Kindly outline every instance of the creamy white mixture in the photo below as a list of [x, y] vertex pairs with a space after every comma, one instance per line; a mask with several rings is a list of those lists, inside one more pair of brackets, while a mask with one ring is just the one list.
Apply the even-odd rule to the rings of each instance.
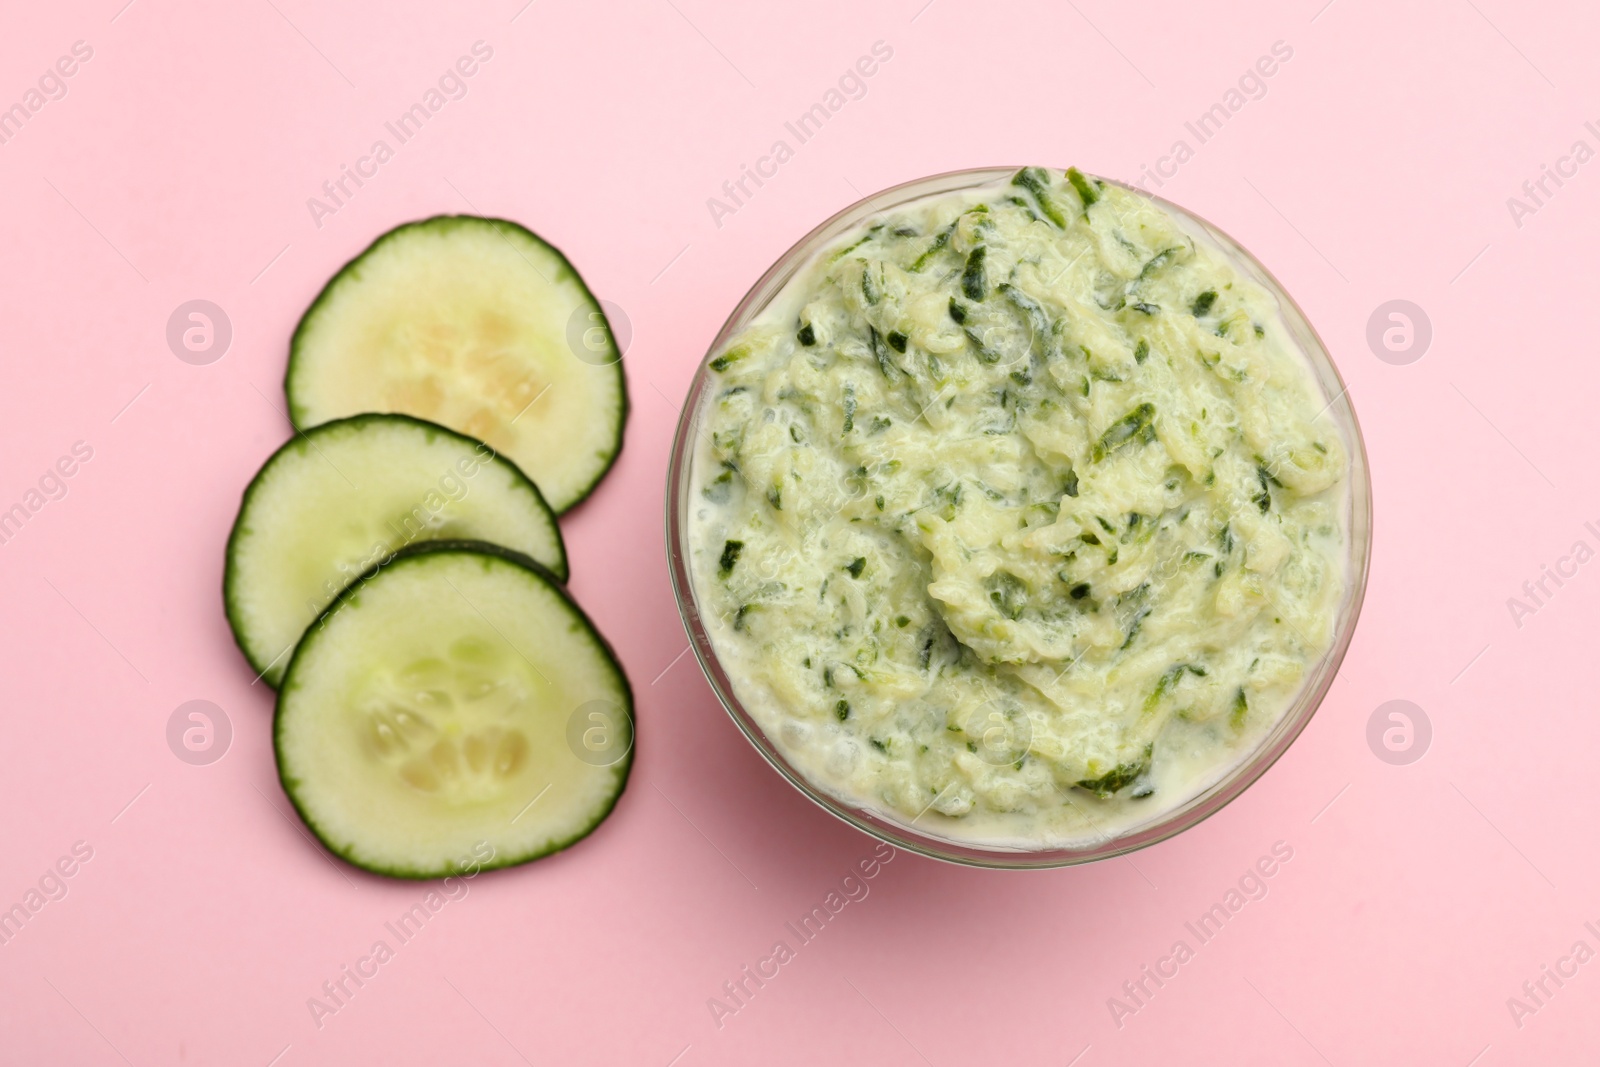
[[793, 766], [830, 794], [945, 838], [1026, 847], [1079, 843], [1139, 825], [1192, 798], [1251, 751], [1287, 708], [1327, 650], [1348, 576], [1347, 446], [1273, 299], [1206, 237], [1139, 194], [1080, 175], [1028, 168], [1006, 182], [913, 203], [841, 239], [801, 270], [757, 321], [714, 358], [695, 445], [689, 518], [694, 584], [711, 639], [741, 701]]

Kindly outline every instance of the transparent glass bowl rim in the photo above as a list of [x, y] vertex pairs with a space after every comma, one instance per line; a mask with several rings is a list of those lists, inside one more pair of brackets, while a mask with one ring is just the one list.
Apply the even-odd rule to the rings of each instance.
[[1294, 702], [1252, 752], [1199, 794], [1136, 829], [1083, 845], [1026, 850], [964, 841], [921, 831], [900, 820], [835, 796], [792, 765], [741, 703], [703, 623], [696, 595], [688, 535], [694, 441], [706, 391], [712, 380], [709, 361], [757, 317], [820, 249], [872, 216], [924, 199], [988, 184], [1015, 173], [1020, 167], [986, 167], [947, 172], [902, 183], [861, 199], [822, 222], [782, 254], [743, 297], [719, 331], [697, 369], [680, 414], [670, 458], [666, 489], [666, 548], [675, 597], [691, 648], [715, 694], [751, 744], [782, 776], [825, 811], [892, 846], [961, 865], [1011, 869], [1037, 869], [1073, 865], [1117, 856], [1156, 844], [1200, 823], [1238, 797], [1278, 760], [1307, 725], [1329, 691], [1354, 635], [1367, 584], [1372, 537], [1371, 487], [1364, 441], [1347, 389], [1326, 348], [1297, 303], [1263, 264], [1227, 234], [1182, 206], [1112, 179], [1097, 178], [1148, 198], [1207, 234], [1233, 261], [1277, 299], [1285, 325], [1306, 356], [1329, 404], [1323, 414], [1338, 423], [1348, 446], [1350, 507], [1349, 582], [1337, 613], [1333, 643], [1305, 680]]

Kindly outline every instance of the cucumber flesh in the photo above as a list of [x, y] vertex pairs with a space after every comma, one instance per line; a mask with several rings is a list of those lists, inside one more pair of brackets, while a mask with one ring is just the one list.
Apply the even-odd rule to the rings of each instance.
[[487, 867], [510, 866], [548, 855], [586, 836], [610, 813], [626, 783], [632, 759], [632, 699], [626, 678], [606, 643], [550, 573], [495, 546], [458, 542], [415, 545], [341, 595], [298, 644], [278, 697], [273, 739], [283, 787], [308, 826], [331, 851], [358, 867], [394, 877], [425, 879], [456, 873], [468, 859], [493, 849]]
[[470, 538], [498, 543], [533, 558], [564, 581], [568, 573], [565, 551], [555, 517], [536, 486], [520, 469], [484, 444], [437, 425], [401, 415], [367, 414], [327, 423], [295, 436], [270, 458], [247, 488], [228, 544], [224, 583], [224, 603], [237, 643], [261, 678], [276, 688], [299, 636], [347, 584], [409, 543], [446, 538]]
[[603, 310], [562, 253], [516, 223], [473, 216], [441, 216], [404, 225], [384, 235], [331, 279], [300, 321], [291, 344], [286, 390], [291, 418], [300, 429], [364, 411], [409, 413], [479, 438], [513, 460], [537, 482], [558, 515], [592, 491], [619, 453], [628, 404], [620, 357]]

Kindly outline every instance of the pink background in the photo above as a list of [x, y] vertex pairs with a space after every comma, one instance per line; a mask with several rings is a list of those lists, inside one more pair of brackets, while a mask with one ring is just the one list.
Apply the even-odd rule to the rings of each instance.
[[[1595, 1038], [1600, 964], [1585, 966], [1519, 1027], [1505, 1003], [1600, 921], [1593, 630], [1600, 624], [1600, 565], [1585, 567], [1519, 628], [1505, 602], [1600, 521], [1592, 315], [1600, 163], [1591, 163], [1517, 227], [1505, 202], [1597, 120], [1593, 14], [1580, 5], [1352, 0], [1210, 4], [819, 2], [779, 9], [695, 0], [586, 5], [559, 0], [325, 6], [302, 0], [95, 0], [12, 10], [0, 40], [0, 105], [10, 104], [79, 39], [94, 55], [1, 151], [0, 509], [18, 501], [80, 439], [95, 455], [1, 551], [0, 907], [17, 901], [80, 839], [94, 856], [0, 953], [0, 1060], [22, 1064], [605, 1063], [1140, 1063], [1167, 1052], [1188, 1063], [1573, 1063]], [[1332, 696], [1287, 756], [1228, 810], [1174, 841], [1089, 868], [1018, 874], [961, 869], [903, 854], [719, 1030], [706, 1001], [773, 946], [874, 843], [816, 809], [763, 764], [712, 697], [685, 645], [663, 562], [661, 488], [677, 403], [717, 326], [759, 273], [815, 222], [875, 189], [949, 168], [1038, 161], [1134, 180], [1182, 137], [1197, 152], [1161, 191], [1230, 231], [1277, 273], [1324, 336], [1350, 386], [1371, 455], [1378, 529], [1364, 617]], [[319, 1030], [305, 1003], [425, 892], [339, 867], [306, 841], [276, 783], [269, 740], [271, 701], [232, 646], [218, 597], [224, 540], [245, 481], [287, 434], [280, 386], [289, 331], [325, 278], [383, 229], [434, 212], [475, 211], [519, 219], [555, 242], [631, 321], [631, 418], [621, 462], [593, 499], [565, 520], [575, 592], [616, 645], [637, 689], [641, 744], [629, 791], [597, 834], [561, 857], [477, 879]], [[494, 58], [336, 214], [315, 225], [306, 203], [479, 39]], [[1117, 1027], [1106, 1001], [1153, 963], [1278, 840], [1294, 858], [1143, 1007]], [[164, 740], [168, 715], [191, 698], [216, 701], [232, 719], [232, 748], [209, 767], [180, 763]], [[235, 337], [218, 363], [180, 363], [164, 340], [172, 309], [199, 297], [225, 308]], [[1425, 308], [1435, 337], [1419, 363], [1381, 363], [1365, 340], [1373, 309], [1397, 297]], [[1368, 750], [1368, 716], [1392, 698], [1416, 701], [1434, 726], [1425, 758], [1393, 767]], [[1294, 55], [1207, 145], [1184, 129], [1280, 39]], [[808, 144], [783, 130], [880, 39], [894, 55]], [[796, 155], [719, 228], [705, 201], [783, 136]]]

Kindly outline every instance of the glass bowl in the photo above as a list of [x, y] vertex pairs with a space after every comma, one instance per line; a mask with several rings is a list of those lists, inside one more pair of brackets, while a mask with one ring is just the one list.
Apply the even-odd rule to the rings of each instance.
[[1332, 643], [1323, 658], [1308, 672], [1297, 696], [1253, 750], [1192, 798], [1133, 828], [1079, 845], [1033, 849], [961, 840], [918, 828], [901, 817], [835, 794], [794, 767], [741, 702], [704, 625], [694, 579], [688, 541], [695, 440], [710, 376], [709, 362], [767, 306], [816, 253], [872, 217], [920, 200], [986, 185], [1015, 173], [1018, 167], [961, 170], [913, 180], [864, 198], [814, 228], [780, 257], [739, 302], [711, 344], [696, 373], [681, 412], [671, 455], [666, 488], [666, 542], [675, 595], [691, 647], [717, 697], [757, 751], [799, 790], [830, 814], [896, 847], [941, 860], [977, 867], [1033, 869], [1072, 865], [1124, 854], [1157, 843], [1201, 822], [1241, 794], [1283, 754], [1308, 723], [1328, 691], [1350, 643], [1364, 597], [1371, 544], [1371, 494], [1364, 442], [1345, 386], [1326, 349], [1294, 300], [1256, 258], [1222, 231], [1175, 204], [1125, 184], [1100, 179], [1151, 199], [1191, 228], [1207, 235], [1239, 269], [1277, 299], [1283, 322], [1308, 361], [1328, 406], [1320, 417], [1332, 418], [1342, 433], [1349, 455], [1347, 587], [1335, 617]]

